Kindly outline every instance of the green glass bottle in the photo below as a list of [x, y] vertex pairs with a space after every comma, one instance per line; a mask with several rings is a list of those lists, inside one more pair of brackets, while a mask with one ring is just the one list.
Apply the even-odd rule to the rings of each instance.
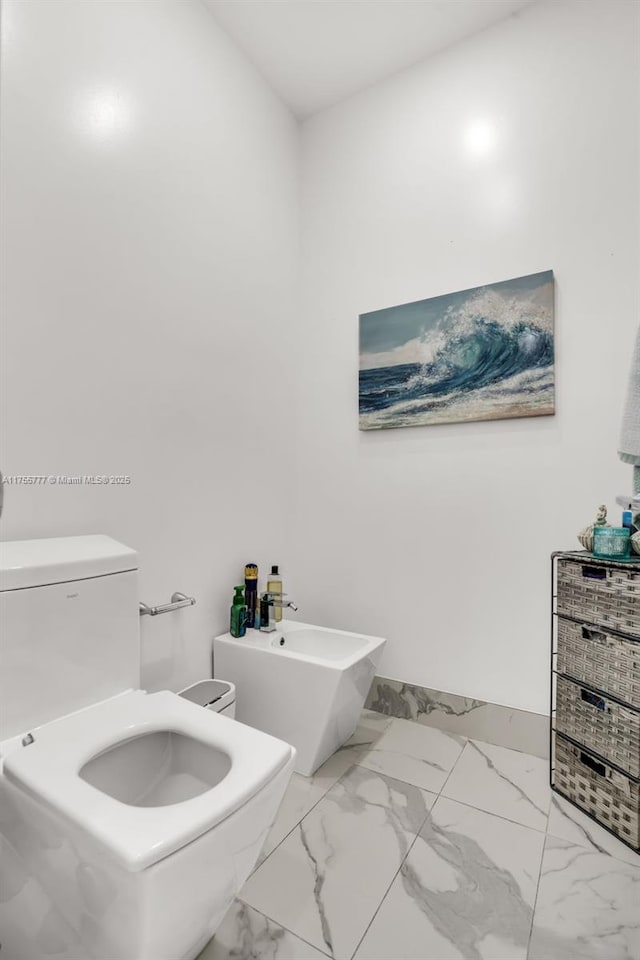
[[230, 610], [230, 632], [233, 637], [239, 638], [245, 636], [247, 623], [247, 607], [244, 597], [244, 585], [234, 587], [235, 592]]

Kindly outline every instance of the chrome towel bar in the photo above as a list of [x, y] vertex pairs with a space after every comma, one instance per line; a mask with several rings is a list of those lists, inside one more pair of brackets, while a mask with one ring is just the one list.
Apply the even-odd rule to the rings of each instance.
[[195, 605], [196, 601], [194, 597], [189, 597], [180, 592], [174, 592], [171, 597], [171, 602], [155, 606], [150, 606], [142, 602], [139, 605], [139, 612], [141, 616], [145, 615], [154, 616], [171, 612], [189, 606]]

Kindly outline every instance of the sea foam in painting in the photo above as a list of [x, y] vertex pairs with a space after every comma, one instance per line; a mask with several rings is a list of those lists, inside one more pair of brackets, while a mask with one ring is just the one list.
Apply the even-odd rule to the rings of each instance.
[[359, 392], [360, 428], [364, 430], [456, 422], [552, 415], [554, 411], [554, 297], [552, 270], [360, 315], [360, 359]]

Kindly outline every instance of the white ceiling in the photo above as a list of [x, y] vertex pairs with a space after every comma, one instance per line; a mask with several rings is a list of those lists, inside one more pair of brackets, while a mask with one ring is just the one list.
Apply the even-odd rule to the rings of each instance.
[[528, 4], [531, 0], [204, 0], [217, 20], [259, 70], [275, 91], [299, 117], [308, 116], [408, 67], [510, 15]]

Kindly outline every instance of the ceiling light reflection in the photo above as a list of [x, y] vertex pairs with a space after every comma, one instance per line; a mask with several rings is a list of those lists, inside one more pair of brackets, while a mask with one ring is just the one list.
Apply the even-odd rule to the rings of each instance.
[[90, 92], [81, 99], [77, 113], [80, 126], [84, 133], [94, 140], [99, 141], [106, 141], [122, 135], [126, 132], [130, 125], [132, 114], [131, 104], [127, 97], [115, 88], [105, 87]]
[[496, 125], [485, 119], [476, 119], [469, 124], [466, 129], [464, 135], [464, 143], [467, 150], [471, 155], [479, 158], [491, 154], [495, 149], [497, 137], [496, 136]]

